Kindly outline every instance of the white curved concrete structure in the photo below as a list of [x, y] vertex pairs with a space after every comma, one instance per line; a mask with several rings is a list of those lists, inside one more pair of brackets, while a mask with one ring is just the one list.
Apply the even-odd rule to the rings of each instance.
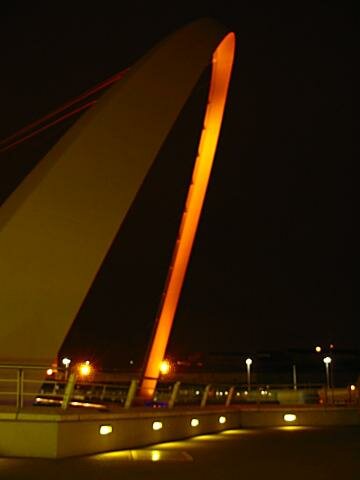
[[121, 81], [110, 88], [93, 109], [85, 114], [65, 135], [26, 178], [0, 209], [0, 364], [51, 364], [61, 345], [151, 165], [202, 72], [211, 61], [215, 50], [227, 34], [227, 30], [214, 21], [206, 19], [198, 21], [179, 30], [159, 44], [129, 70]]

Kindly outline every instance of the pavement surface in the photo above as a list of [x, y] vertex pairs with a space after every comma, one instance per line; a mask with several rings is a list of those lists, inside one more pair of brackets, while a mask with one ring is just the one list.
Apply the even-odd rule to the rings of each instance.
[[212, 435], [204, 435], [181, 441], [158, 444], [142, 449], [128, 450], [57, 460], [0, 458], [0, 480], [6, 480], [149, 480], [231, 480], [236, 479], [265, 480], [360, 480], [360, 427], [334, 427], [328, 428], [296, 427], [278, 427], [280, 428], [230, 430]]

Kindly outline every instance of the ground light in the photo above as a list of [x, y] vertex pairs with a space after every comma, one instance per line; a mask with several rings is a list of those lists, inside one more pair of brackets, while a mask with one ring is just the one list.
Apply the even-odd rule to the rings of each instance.
[[154, 421], [152, 425], [153, 430], [158, 431], [156, 430], [160, 430], [164, 427], [163, 426], [162, 422], [158, 421]]
[[161, 458], [161, 452], [157, 450], [153, 450], [152, 452], [151, 450], [151, 461], [155, 462], [160, 460]]
[[197, 418], [193, 418], [192, 420], [191, 418], [191, 426], [194, 427], [198, 426], [200, 422], [199, 421]]
[[297, 418], [298, 417], [294, 414], [288, 413], [286, 415], [285, 413], [283, 417], [286, 422], [294, 422]]
[[100, 435], [107, 435], [111, 433], [112, 433], [113, 430], [111, 425], [101, 425], [99, 431]]
[[218, 420], [220, 424], [225, 424], [227, 419], [226, 418], [225, 416], [220, 416]]

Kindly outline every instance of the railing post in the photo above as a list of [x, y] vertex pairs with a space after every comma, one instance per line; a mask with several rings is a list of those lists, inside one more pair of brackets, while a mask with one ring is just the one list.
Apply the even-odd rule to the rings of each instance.
[[23, 388], [24, 372], [22, 368], [18, 368], [20, 369], [17, 369], [17, 382], [16, 401], [16, 406], [17, 410], [21, 409], [23, 406]]
[[181, 383], [180, 381], [176, 381], [174, 385], [172, 390], [170, 398], [168, 404], [168, 408], [173, 408], [178, 394]]
[[205, 388], [203, 394], [200, 405], [201, 407], [205, 407], [210, 390], [211, 386], [211, 384], [207, 384]]
[[124, 407], [125, 408], [130, 408], [131, 405], [135, 396], [138, 384], [138, 380], [134, 379], [132, 379], [130, 384], [125, 402]]
[[231, 386], [229, 390], [229, 391], [228, 395], [226, 399], [225, 406], [227, 407], [229, 406], [231, 402], [235, 391], [235, 387], [233, 386]]
[[73, 394], [76, 382], [76, 374], [72, 372], [69, 376], [65, 389], [65, 390], [61, 406], [62, 409], [67, 409], [69, 403]]
[[104, 400], [106, 392], [106, 385], [103, 385], [101, 394], [100, 399], [102, 401]]

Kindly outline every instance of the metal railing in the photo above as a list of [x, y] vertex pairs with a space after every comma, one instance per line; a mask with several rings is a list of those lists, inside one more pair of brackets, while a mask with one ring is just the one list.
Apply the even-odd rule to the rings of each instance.
[[38, 393], [39, 389], [43, 383], [43, 379], [46, 374], [47, 367], [40, 365], [0, 365], [0, 403], [13, 405], [15, 403], [17, 409], [21, 409], [24, 405], [27, 399], [32, 399]]
[[210, 406], [229, 406], [234, 405], [295, 404], [299, 405], [313, 404], [352, 405], [359, 404], [359, 389], [351, 390], [349, 386], [343, 389], [333, 388], [330, 393], [323, 384], [314, 384], [298, 385], [295, 390], [292, 385], [283, 384], [279, 385], [252, 385], [250, 391], [248, 385], [234, 384], [187, 383], [174, 380], [170, 381], [159, 381], [153, 400], [144, 404], [137, 396], [139, 383], [137, 378], [121, 382], [103, 382], [85, 381], [77, 378], [72, 372], [67, 379], [48, 379], [46, 373], [47, 368], [43, 366], [13, 365], [0, 365], [0, 405], [15, 405], [18, 411], [26, 405], [40, 406], [45, 405], [60, 406], [65, 409], [69, 406], [84, 406], [101, 409], [108, 409], [110, 405], [125, 408], [140, 405], [171, 408], [178, 406], [188, 407], [193, 406], [203, 407]]

